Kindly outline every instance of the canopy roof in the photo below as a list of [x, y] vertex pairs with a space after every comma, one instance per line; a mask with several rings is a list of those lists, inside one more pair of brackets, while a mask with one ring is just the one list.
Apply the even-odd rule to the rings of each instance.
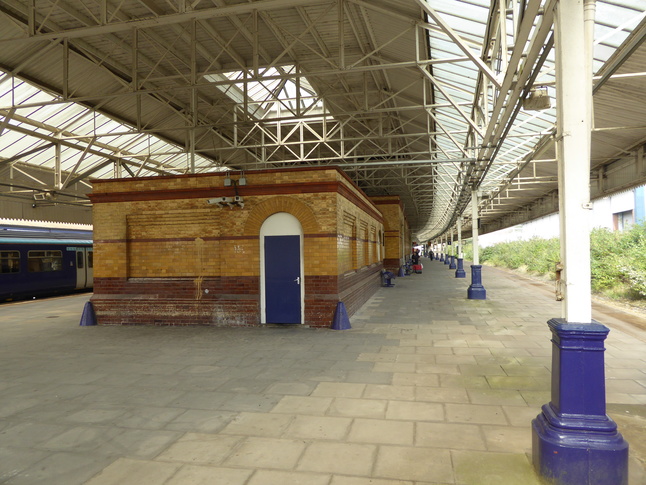
[[[313, 165], [338, 165], [369, 195], [400, 195], [414, 236], [422, 240], [446, 233], [463, 214], [474, 189], [482, 190], [481, 214], [484, 231], [504, 227], [555, 209], [556, 169], [553, 141], [555, 119], [553, 13], [557, 0], [180, 0], [157, 2], [151, 0], [34, 2], [26, 0], [3, 0], [0, 11], [0, 196], [51, 199], [62, 203], [87, 204], [88, 178], [130, 177]], [[597, 0], [594, 34], [594, 125], [591, 179], [598, 195], [643, 181], [643, 145], [646, 141], [646, 72], [646, 17], [643, 0]]]

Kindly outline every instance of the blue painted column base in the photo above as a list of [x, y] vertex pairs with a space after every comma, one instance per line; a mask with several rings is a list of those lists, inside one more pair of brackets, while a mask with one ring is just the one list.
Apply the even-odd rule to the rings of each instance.
[[456, 265], [455, 260], [456, 259], [454, 255], [452, 255], [451, 254], [450, 259], [449, 269], [456, 269]]
[[437, 253], [435, 253], [434, 258], [435, 260], [439, 260], [439, 254]]
[[448, 254], [445, 256], [444, 263], [445, 265], [449, 265], [450, 263], [450, 257]]
[[468, 289], [468, 299], [486, 300], [486, 290], [482, 284], [482, 277], [481, 273], [482, 265], [471, 265], [471, 278], [472, 282]]
[[466, 273], [463, 266], [463, 259], [461, 258], [457, 258], [457, 268], [455, 273], [455, 277], [458, 278], [464, 278], [466, 277]]
[[604, 341], [608, 333], [608, 328], [594, 321], [588, 324], [568, 323], [561, 318], [549, 320], [548, 324], [552, 332], [552, 369], [551, 402], [542, 406], [542, 412], [532, 421], [533, 449], [533, 464], [538, 473], [555, 485], [628, 485], [628, 444], [617, 430], [616, 424], [606, 415], [604, 361]]
[[441, 254], [439, 260], [439, 261], [444, 262], [444, 254]]

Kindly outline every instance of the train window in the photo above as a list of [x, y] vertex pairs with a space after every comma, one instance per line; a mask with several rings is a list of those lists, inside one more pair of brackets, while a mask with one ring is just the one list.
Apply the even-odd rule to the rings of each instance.
[[93, 268], [93, 252], [94, 251], [90, 250], [87, 252], [88, 258], [88, 268]]
[[20, 271], [20, 256], [19, 251], [0, 251], [0, 273], [16, 273]]
[[84, 253], [81, 251], [77, 251], [76, 256], [77, 254], [77, 268], [80, 269], [84, 268]]
[[47, 272], [62, 271], [63, 263], [62, 251], [58, 250], [51, 251], [28, 251], [28, 268], [29, 272]]

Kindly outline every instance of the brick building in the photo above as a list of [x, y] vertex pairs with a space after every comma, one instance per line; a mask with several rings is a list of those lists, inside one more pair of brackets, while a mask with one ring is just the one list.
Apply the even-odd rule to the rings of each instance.
[[383, 264], [385, 269], [393, 272], [396, 274], [410, 252], [411, 244], [411, 238], [406, 221], [404, 212], [404, 208], [399, 196], [381, 196], [370, 198], [377, 206], [384, 218], [384, 244], [385, 248]]
[[342, 172], [334, 167], [258, 171], [94, 181], [92, 198], [94, 214], [95, 272], [93, 304], [99, 324], [173, 324], [256, 325], [260, 323], [302, 323], [312, 326], [330, 326], [338, 300], [343, 301], [350, 316], [379, 288], [384, 256], [388, 254], [390, 232], [384, 235], [384, 209], [389, 218], [402, 219], [388, 224], [403, 225], [403, 217], [398, 199], [373, 202]]

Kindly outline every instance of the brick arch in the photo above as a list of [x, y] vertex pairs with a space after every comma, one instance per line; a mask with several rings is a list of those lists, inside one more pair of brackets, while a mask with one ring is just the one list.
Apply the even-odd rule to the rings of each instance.
[[320, 232], [320, 228], [315, 214], [310, 207], [301, 201], [295, 198], [286, 196], [277, 196], [266, 200], [257, 205], [251, 212], [244, 226], [244, 235], [255, 236], [260, 235], [260, 229], [264, 221], [270, 216], [279, 212], [285, 212], [291, 214], [299, 220], [303, 228], [304, 234], [315, 234]]

